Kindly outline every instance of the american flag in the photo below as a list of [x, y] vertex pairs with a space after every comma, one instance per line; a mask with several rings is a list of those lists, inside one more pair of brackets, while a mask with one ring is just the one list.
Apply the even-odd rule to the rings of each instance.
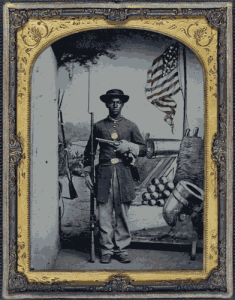
[[175, 114], [175, 110], [177, 105], [175, 101], [171, 97], [175, 95], [181, 90], [179, 79], [178, 66], [178, 42], [165, 49], [167, 50], [159, 57], [154, 60], [150, 68], [147, 73], [147, 83], [145, 89], [146, 96], [149, 101], [155, 106], [165, 113], [166, 115], [164, 119], [171, 127], [173, 134], [174, 124], [173, 119]]

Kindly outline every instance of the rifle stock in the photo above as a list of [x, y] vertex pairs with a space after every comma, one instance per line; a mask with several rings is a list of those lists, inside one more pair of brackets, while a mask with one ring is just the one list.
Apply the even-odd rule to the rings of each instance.
[[70, 198], [73, 199], [77, 198], [78, 196], [73, 184], [72, 180], [72, 176], [70, 171], [69, 168], [68, 157], [67, 148], [67, 144], [65, 138], [64, 128], [62, 112], [60, 109], [61, 128], [63, 141], [65, 153], [65, 163], [66, 171], [69, 183], [69, 188]]

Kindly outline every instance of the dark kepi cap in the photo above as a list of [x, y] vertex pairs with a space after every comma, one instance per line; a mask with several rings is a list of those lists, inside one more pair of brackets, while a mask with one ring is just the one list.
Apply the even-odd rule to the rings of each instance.
[[100, 97], [101, 101], [105, 102], [106, 104], [109, 100], [110, 102], [110, 99], [114, 98], [118, 98], [124, 103], [125, 103], [129, 100], [129, 96], [128, 95], [124, 95], [123, 91], [118, 89], [113, 89], [108, 91], [107, 91], [105, 95], [101, 95]]

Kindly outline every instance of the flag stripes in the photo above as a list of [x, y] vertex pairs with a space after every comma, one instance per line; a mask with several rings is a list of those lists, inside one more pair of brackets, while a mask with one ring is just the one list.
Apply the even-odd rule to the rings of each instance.
[[159, 66], [151, 72], [152, 76], [159, 72], [159, 71], [163, 71], [164, 69], [164, 65], [162, 64], [163, 65]]
[[174, 103], [175, 108], [177, 105], [176, 103], [171, 97], [178, 93], [180, 90], [180, 88], [179, 88], [174, 92], [169, 94], [168, 99], [164, 96], [165, 97], [160, 97], [160, 98], [151, 102], [153, 104], [155, 104], [159, 101], [164, 101], [167, 107], [167, 103], [171, 103], [170, 102]]
[[[163, 89], [157, 93], [152, 94], [152, 95], [147, 97], [148, 100], [152, 99], [152, 98], [160, 95], [164, 93], [169, 91], [171, 89], [177, 84], [179, 84], [179, 80], [176, 81], [167, 87], [168, 88]], [[169, 96], [170, 95], [167, 95], [163, 97]]]
[[169, 82], [175, 78], [173, 77], [177, 77], [178, 76], [178, 72], [175, 72], [169, 79], [165, 80], [160, 84], [159, 85], [155, 85], [155, 86], [149, 89], [146, 88], [146, 92], [150, 92], [148, 91], [152, 92], [158, 88], [162, 87], [168, 82]]
[[154, 60], [151, 67], [147, 72], [147, 81], [145, 89], [146, 97], [151, 103], [165, 113], [167, 114], [164, 119], [171, 127], [173, 132], [174, 122], [173, 124], [173, 118], [177, 104], [171, 97], [177, 94], [181, 90], [180, 85], [178, 67], [178, 43], [175, 43], [166, 49], [164, 53], [159, 57]]

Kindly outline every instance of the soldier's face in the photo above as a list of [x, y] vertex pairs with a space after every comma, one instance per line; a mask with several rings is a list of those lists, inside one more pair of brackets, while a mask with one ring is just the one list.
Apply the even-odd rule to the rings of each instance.
[[115, 98], [111, 99], [107, 104], [106, 102], [106, 106], [109, 110], [109, 114], [112, 115], [117, 115], [121, 113], [122, 108], [124, 104], [119, 98]]

